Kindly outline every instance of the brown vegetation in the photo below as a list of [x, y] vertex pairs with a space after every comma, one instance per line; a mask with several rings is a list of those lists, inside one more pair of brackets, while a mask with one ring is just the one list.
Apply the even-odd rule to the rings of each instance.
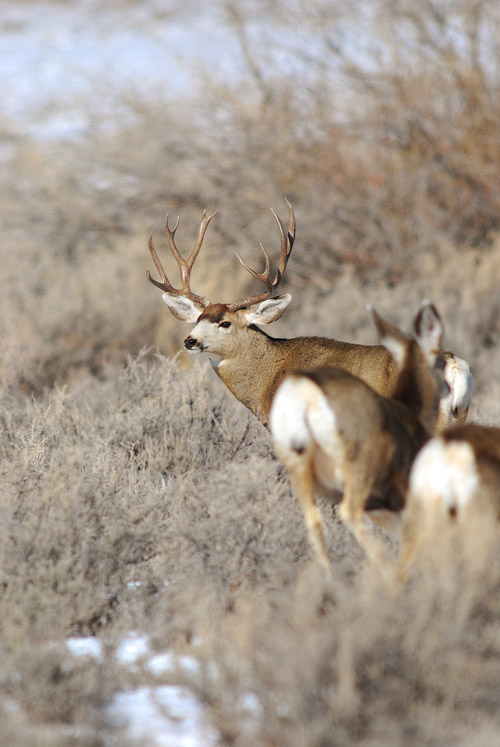
[[[148, 232], [163, 230], [164, 213], [182, 214], [178, 246], [191, 246], [203, 209], [221, 208], [193, 274], [193, 288], [211, 298], [232, 301], [255, 286], [234, 257], [234, 247], [254, 266], [260, 240], [272, 251], [276, 230], [269, 206], [281, 210], [283, 194], [294, 203], [298, 235], [285, 284], [294, 297], [287, 316], [270, 330], [277, 335], [319, 334], [364, 343], [374, 342], [365, 302], [406, 330], [422, 297], [438, 303], [448, 334], [444, 344], [472, 363], [476, 388], [470, 419], [499, 424], [500, 304], [498, 293], [500, 189], [499, 49], [488, 36], [498, 19], [497, 3], [412, 3], [380, 0], [373, 4], [373, 54], [370, 75], [349, 54], [348, 36], [340, 32], [361, 23], [350, 3], [267, 3], [252, 1], [223, 17], [242, 43], [241, 80], [205, 79], [195, 106], [183, 109], [124, 97], [120, 104], [129, 112], [120, 128], [98, 127], [79, 143], [41, 144], [14, 132], [2, 157], [2, 293], [0, 297], [0, 578], [1, 600], [0, 742], [11, 745], [102, 745], [109, 732], [103, 709], [115, 691], [151, 680], [150, 672], [120, 669], [111, 652], [130, 629], [148, 633], [156, 650], [189, 651], [202, 665], [197, 674], [170, 673], [161, 681], [186, 682], [200, 697], [224, 745], [487, 745], [495, 743], [500, 726], [500, 564], [497, 543], [473, 540], [465, 547], [441, 547], [441, 562], [397, 590], [387, 588], [328, 505], [322, 505], [327, 549], [337, 573], [330, 589], [312, 561], [300, 511], [263, 427], [224, 389], [207, 364], [193, 367], [178, 351], [188, 329], [170, 316], [146, 278]], [[64, 639], [81, 634], [97, 635], [106, 645], [102, 660], [67, 656]], [[321, 44], [314, 53], [294, 36], [299, 25]], [[244, 706], [249, 692], [261, 703], [257, 719]]]

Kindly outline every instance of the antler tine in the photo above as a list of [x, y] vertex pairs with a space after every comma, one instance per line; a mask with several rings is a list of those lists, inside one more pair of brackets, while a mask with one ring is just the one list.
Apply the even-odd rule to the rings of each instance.
[[211, 215], [207, 215], [207, 212], [205, 208], [200, 225], [196, 242], [194, 247], [191, 253], [185, 263], [187, 268], [189, 272], [198, 254], [204, 239], [205, 234], [207, 229], [210, 222], [214, 216], [219, 210], [215, 210]]
[[272, 284], [269, 279], [270, 273], [270, 262], [269, 257], [267, 253], [262, 244], [260, 244], [260, 247], [265, 259], [265, 268], [263, 272], [259, 273], [252, 269], [244, 262], [236, 250], [235, 252], [237, 257], [240, 262], [247, 271], [254, 277], [259, 280], [264, 284], [267, 289], [267, 293], [271, 293], [273, 289]]
[[266, 291], [230, 304], [230, 308], [234, 311], [243, 308], [271, 297], [281, 281], [284, 275], [289, 257], [292, 250], [295, 238], [296, 228], [294, 212], [291, 203], [285, 198], [289, 211], [289, 224], [288, 231], [286, 231], [282, 222], [278, 215], [271, 209], [276, 220], [280, 231], [281, 239], [280, 262], [274, 280], [270, 282], [270, 263], [269, 256], [261, 243], [260, 246], [265, 258], [265, 268], [262, 273], [258, 273], [247, 265], [236, 251], [236, 256], [240, 262], [251, 275], [263, 283], [266, 288]]
[[164, 291], [175, 292], [175, 290], [171, 284], [158, 257], [157, 253], [154, 246], [152, 237], [154, 232], [151, 232], [148, 241], [148, 246], [153, 260], [158, 272], [161, 277], [163, 282], [159, 282], [153, 278], [147, 268], [147, 275], [150, 282]]
[[184, 264], [184, 261], [177, 248], [175, 242], [175, 233], [178, 227], [180, 219], [178, 215], [173, 229], [170, 229], [169, 224], [169, 215], [170, 214], [166, 213], [165, 220], [165, 227], [164, 229], [166, 238], [170, 249], [178, 265], [180, 272]]
[[165, 222], [165, 235], [170, 249], [175, 259], [179, 269], [182, 284], [180, 289], [174, 288], [170, 282], [159, 259], [152, 241], [152, 232], [150, 235], [148, 243], [149, 249], [155, 265], [162, 279], [162, 282], [157, 281], [151, 277], [149, 270], [147, 270], [147, 274], [149, 281], [164, 291], [177, 295], [182, 295], [205, 307], [210, 304], [209, 300], [192, 292], [190, 288], [190, 273], [195, 260], [199, 252], [208, 226], [211, 220], [217, 211], [208, 216], [205, 210], [202, 217], [195, 246], [187, 259], [184, 259], [178, 250], [175, 243], [175, 233], [179, 224], [179, 216], [177, 219], [173, 228], [170, 228], [168, 221], [169, 217], [167, 212]]
[[287, 264], [292, 250], [295, 239], [296, 227], [294, 212], [291, 203], [285, 198], [284, 198], [289, 210], [289, 224], [288, 231], [286, 231], [282, 221], [273, 209], [271, 208], [273, 214], [277, 222], [281, 236], [281, 245], [279, 266], [274, 280], [272, 284], [274, 290], [276, 289], [285, 273]]

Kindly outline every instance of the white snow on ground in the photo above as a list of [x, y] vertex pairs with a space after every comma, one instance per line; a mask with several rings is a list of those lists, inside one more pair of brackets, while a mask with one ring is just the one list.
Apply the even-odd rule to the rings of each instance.
[[71, 653], [75, 656], [84, 655], [91, 656], [98, 659], [102, 654], [102, 643], [99, 639], [92, 637], [73, 637], [66, 640], [66, 642]]
[[199, 672], [200, 666], [198, 661], [193, 657], [185, 655], [177, 657], [173, 655], [169, 652], [154, 655], [149, 661], [147, 667], [154, 675], [159, 675], [178, 670], [188, 674], [195, 674]]
[[[169, 685], [143, 686], [136, 689], [123, 691], [116, 694], [105, 711], [110, 727], [119, 731], [119, 738], [143, 740], [153, 747], [208, 747], [217, 744], [217, 733], [204, 717], [203, 705], [187, 686]], [[194, 657], [186, 655], [177, 656], [171, 651], [151, 655], [148, 637], [132, 631], [123, 638], [115, 650], [118, 662], [137, 673], [141, 664], [154, 675], [159, 676], [169, 673], [181, 672], [187, 674], [197, 674], [200, 664]], [[72, 637], [66, 642], [72, 656], [90, 656], [100, 659], [103, 650], [102, 641], [93, 637]], [[248, 701], [249, 710], [255, 711], [254, 699]]]
[[116, 652], [116, 656], [121, 663], [127, 665], [133, 665], [140, 659], [146, 656], [149, 651], [148, 635], [139, 635], [135, 633], [131, 633], [128, 637], [124, 638], [119, 645]]
[[129, 738], [147, 740], [148, 744], [160, 747], [206, 747], [217, 744], [217, 734], [215, 730], [203, 722], [201, 705], [194, 695], [185, 687], [166, 685], [157, 687], [142, 687], [135, 690], [118, 693], [107, 710], [107, 714], [115, 727], [126, 727], [125, 735]]

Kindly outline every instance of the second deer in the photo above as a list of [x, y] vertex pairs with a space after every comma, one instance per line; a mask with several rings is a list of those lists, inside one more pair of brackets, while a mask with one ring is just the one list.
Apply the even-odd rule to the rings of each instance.
[[[229, 390], [267, 426], [272, 399], [285, 374], [291, 370], [324, 367], [339, 368], [359, 377], [381, 395], [388, 396], [392, 393], [398, 370], [392, 354], [382, 345], [363, 345], [322, 337], [273, 338], [262, 331], [258, 326], [270, 324], [281, 317], [291, 301], [291, 294], [274, 295], [284, 275], [294, 243], [296, 226], [292, 207], [287, 200], [289, 214], [288, 230], [273, 210], [281, 238], [280, 265], [272, 279], [268, 254], [261, 245], [266, 267], [262, 273], [254, 271], [238, 258], [251, 275], [265, 286], [263, 292], [229, 303], [211, 303], [207, 298], [193, 293], [190, 287], [191, 270], [201, 248], [207, 228], [214, 215], [203, 215], [195, 245], [187, 259], [181, 256], [174, 241], [179, 218], [172, 229], [166, 216], [165, 237], [180, 270], [181, 288], [175, 288], [169, 280], [158, 257], [150, 234], [149, 249], [162, 281], [154, 280], [148, 271], [149, 280], [163, 291], [162, 299], [176, 318], [196, 324], [184, 341], [185, 348], [192, 353], [207, 355], [214, 370]], [[443, 401], [439, 418], [439, 425], [465, 420], [472, 392], [472, 378], [468, 364], [451, 353], [447, 353], [445, 374], [451, 389], [449, 397]]]
[[310, 541], [321, 564], [330, 569], [330, 560], [324, 543], [321, 514], [315, 502], [315, 494], [319, 489], [340, 504], [340, 516], [370, 556], [382, 559], [381, 546], [364, 526], [365, 511], [377, 523], [390, 530], [398, 522], [405, 503], [409, 472], [416, 454], [429, 438], [438, 415], [440, 399], [449, 394], [449, 388], [444, 379], [444, 358], [440, 355], [443, 327], [439, 314], [431, 302], [424, 302], [414, 320], [415, 338], [409, 337], [371, 310], [371, 314], [383, 344], [394, 357], [398, 371], [392, 398], [384, 398], [359, 379], [343, 371], [334, 369], [318, 369], [294, 372], [287, 375], [276, 393], [270, 415], [270, 427], [277, 455], [287, 468], [293, 486], [302, 505]]

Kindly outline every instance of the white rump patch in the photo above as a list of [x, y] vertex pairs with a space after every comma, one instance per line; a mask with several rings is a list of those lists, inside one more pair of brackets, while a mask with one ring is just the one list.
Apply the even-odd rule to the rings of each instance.
[[269, 424], [276, 448], [279, 453], [286, 452], [303, 452], [310, 448], [312, 440], [307, 423], [306, 413], [311, 396], [318, 397], [322, 392], [308, 378], [285, 377], [274, 397], [270, 413]]
[[411, 496], [425, 502], [436, 500], [441, 500], [447, 509], [461, 509], [469, 502], [477, 490], [479, 482], [473, 448], [465, 441], [457, 441], [445, 442], [441, 437], [435, 437], [429, 441], [418, 454], [411, 471], [409, 487]]
[[343, 464], [343, 446], [339, 436], [334, 410], [320, 387], [307, 377], [296, 377], [292, 375], [284, 379], [274, 398], [270, 415], [270, 428], [274, 441], [277, 454], [285, 461], [288, 454], [312, 451], [317, 478], [327, 487], [341, 490], [343, 486], [342, 468]]
[[451, 421], [453, 412], [456, 412], [459, 417], [469, 409], [473, 390], [473, 377], [468, 363], [463, 359], [453, 356], [453, 358], [447, 358], [444, 374], [446, 380], [450, 388], [450, 393], [442, 399], [441, 406], [450, 416]]

